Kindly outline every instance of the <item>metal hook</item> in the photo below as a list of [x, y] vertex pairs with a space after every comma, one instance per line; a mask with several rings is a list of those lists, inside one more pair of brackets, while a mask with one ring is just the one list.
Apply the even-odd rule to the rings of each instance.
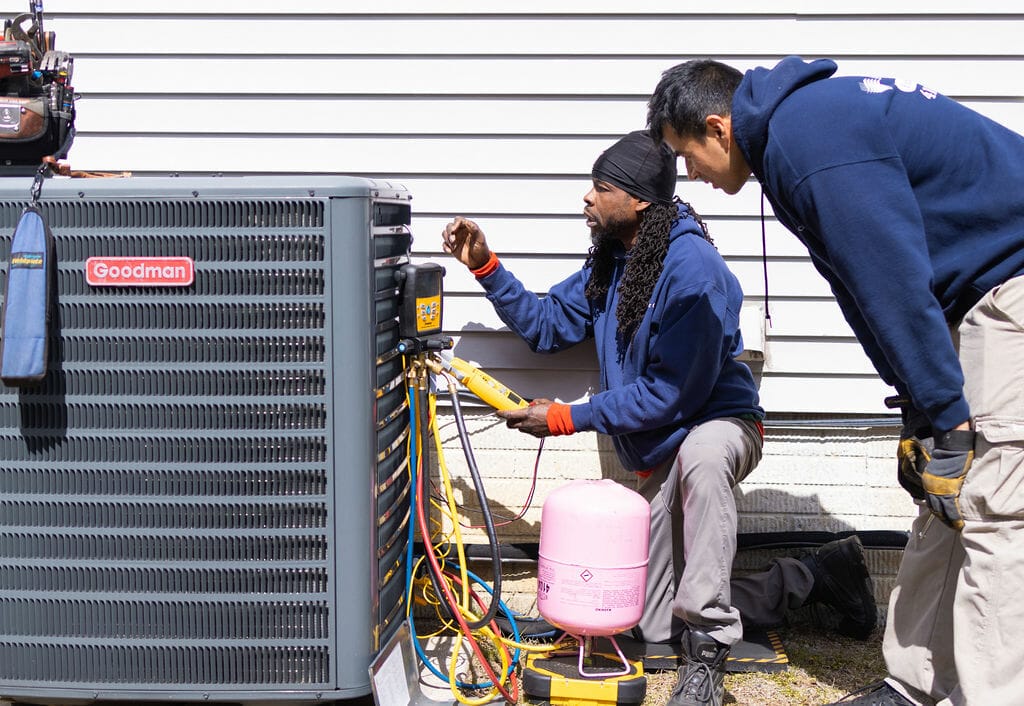
[[37, 206], [41, 195], [41, 191], [45, 173], [49, 166], [44, 162], [37, 170], [34, 179], [30, 194], [31, 196], [31, 202], [33, 206]]

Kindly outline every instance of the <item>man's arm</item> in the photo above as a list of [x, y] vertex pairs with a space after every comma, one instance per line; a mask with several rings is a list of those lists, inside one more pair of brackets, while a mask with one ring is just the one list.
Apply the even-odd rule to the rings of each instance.
[[[940, 434], [967, 424], [971, 412], [963, 395], [963, 376], [942, 309], [932, 290], [932, 270], [921, 215], [907, 176], [898, 159], [889, 158], [842, 165], [818, 171], [793, 190], [793, 200], [806, 226], [821, 239], [827, 254], [827, 265], [850, 296], [846, 309], [858, 312], [851, 322], [877, 367], [883, 360]], [[859, 193], [851, 193], [851, 183], [862, 185]]]
[[675, 295], [660, 320], [657, 338], [650, 351], [647, 366], [633, 383], [593, 395], [588, 402], [571, 407], [573, 425], [577, 430], [589, 429], [608, 434], [616, 434], [650, 430], [691, 419], [706, 405], [719, 379], [724, 361], [729, 357], [736, 326], [728, 326], [727, 322], [738, 317], [728, 311], [725, 294], [703, 283]]
[[596, 431], [611, 435], [650, 430], [692, 418], [705, 406], [718, 380], [724, 361], [730, 353], [732, 342], [730, 330], [724, 323], [732, 316], [726, 310], [725, 295], [709, 287], [698, 286], [676, 296], [659, 323], [658, 339], [652, 348], [646, 369], [633, 383], [595, 394], [586, 402], [569, 406], [557, 403], [536, 405], [526, 409], [503, 412], [498, 415], [509, 421], [509, 426], [539, 436], [587, 431]]
[[588, 337], [591, 332], [590, 308], [585, 296], [586, 273], [582, 271], [553, 286], [545, 297], [540, 297], [526, 289], [518, 279], [502, 266], [496, 255], [490, 250], [483, 232], [478, 225], [467, 219], [457, 218], [447, 225], [442, 234], [444, 248], [471, 269], [502, 321], [536, 352], [551, 353], [571, 347]]

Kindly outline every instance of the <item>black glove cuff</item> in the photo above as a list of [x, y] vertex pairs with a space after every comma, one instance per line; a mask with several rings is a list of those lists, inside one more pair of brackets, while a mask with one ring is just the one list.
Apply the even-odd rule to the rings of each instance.
[[884, 405], [889, 409], [901, 409], [901, 410], [909, 404], [909, 399], [898, 395], [885, 397], [883, 400]]
[[963, 452], [973, 450], [975, 442], [976, 432], [972, 430], [951, 430], [936, 438], [935, 443], [935, 448], [940, 449]]
[[902, 423], [901, 438], [907, 438], [916, 437], [923, 440], [933, 437], [933, 430], [930, 421], [924, 413], [917, 409], [908, 397], [898, 396], [884, 397], [884, 403], [887, 408], [900, 410]]

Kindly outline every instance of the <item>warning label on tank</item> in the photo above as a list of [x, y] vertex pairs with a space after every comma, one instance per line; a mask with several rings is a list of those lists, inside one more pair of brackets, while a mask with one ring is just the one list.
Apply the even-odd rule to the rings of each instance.
[[605, 590], [603, 594], [603, 606], [609, 609], [616, 608], [629, 608], [638, 605], [640, 599], [639, 588], [635, 585], [621, 589], [613, 589]]
[[[552, 600], [564, 605], [570, 605], [600, 612], [632, 608], [642, 605], [645, 582], [636, 569], [595, 569], [561, 566], [551, 563], [538, 566], [538, 601]], [[640, 572], [646, 571], [641, 567]]]

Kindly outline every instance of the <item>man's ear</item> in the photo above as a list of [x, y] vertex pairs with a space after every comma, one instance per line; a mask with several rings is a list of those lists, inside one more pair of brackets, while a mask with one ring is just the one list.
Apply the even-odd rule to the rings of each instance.
[[651, 206], [651, 202], [641, 200], [634, 198], [634, 208], [635, 212], [639, 213], [645, 210]]
[[731, 116], [728, 115], [724, 116], [716, 114], [711, 114], [706, 117], [706, 133], [708, 138], [719, 140], [731, 140]]

